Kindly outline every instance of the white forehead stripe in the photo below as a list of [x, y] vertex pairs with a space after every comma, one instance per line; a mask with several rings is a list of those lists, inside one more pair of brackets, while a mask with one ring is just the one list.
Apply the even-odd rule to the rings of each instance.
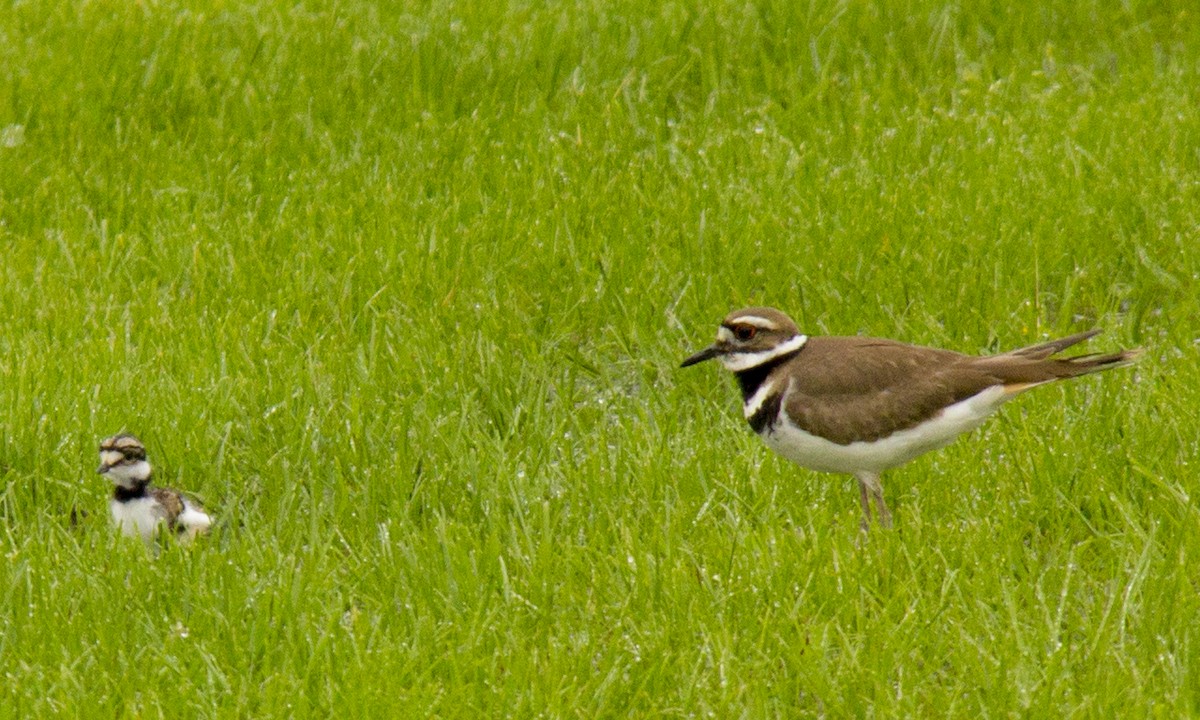
[[735, 352], [720, 356], [720, 361], [727, 370], [738, 372], [759, 366], [776, 358], [796, 351], [803, 347], [808, 339], [806, 335], [797, 335], [774, 347], [766, 350], [751, 353]]
[[100, 456], [102, 464], [107, 465], [114, 465], [122, 460], [124, 456], [122, 453], [112, 450], [104, 450], [106, 451], [101, 451]]

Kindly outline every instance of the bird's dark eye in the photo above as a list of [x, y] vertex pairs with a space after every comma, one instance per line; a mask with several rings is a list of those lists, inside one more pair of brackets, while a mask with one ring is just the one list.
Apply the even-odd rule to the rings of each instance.
[[733, 331], [735, 337], [738, 341], [745, 342], [754, 338], [758, 329], [753, 326], [744, 325], [735, 327]]

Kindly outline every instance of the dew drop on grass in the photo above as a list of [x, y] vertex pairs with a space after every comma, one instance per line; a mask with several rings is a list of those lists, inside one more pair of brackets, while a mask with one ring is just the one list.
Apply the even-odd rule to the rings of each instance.
[[24, 143], [25, 139], [25, 126], [18, 124], [10, 124], [0, 130], [0, 146], [8, 148], [16, 147]]

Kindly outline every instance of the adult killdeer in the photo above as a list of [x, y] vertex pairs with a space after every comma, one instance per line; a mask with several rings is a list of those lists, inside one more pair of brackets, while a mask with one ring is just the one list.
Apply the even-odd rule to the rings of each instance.
[[1141, 353], [1139, 349], [1055, 359], [1051, 356], [1099, 333], [1097, 329], [997, 355], [981, 357], [867, 337], [807, 337], [787, 315], [773, 308], [754, 307], [732, 312], [722, 322], [714, 344], [684, 360], [682, 368], [715, 358], [736, 375], [743, 395], [745, 418], [770, 448], [799, 465], [816, 471], [852, 474], [858, 481], [863, 514], [862, 527], [868, 529], [871, 517], [869, 499], [873, 497], [880, 524], [890, 527], [891, 517], [883, 497], [880, 474], [951, 442], [956, 436], [974, 429], [1008, 400], [1029, 389], [1046, 383], [1130, 364]]
[[211, 518], [180, 492], [172, 489], [151, 486], [152, 468], [148, 462], [144, 446], [138, 438], [129, 434], [120, 434], [103, 440], [100, 446], [100, 463], [98, 473], [107, 475], [115, 486], [110, 508], [114, 523], [127, 537], [140, 536], [149, 544], [163, 525], [175, 532], [186, 542], [211, 527]]

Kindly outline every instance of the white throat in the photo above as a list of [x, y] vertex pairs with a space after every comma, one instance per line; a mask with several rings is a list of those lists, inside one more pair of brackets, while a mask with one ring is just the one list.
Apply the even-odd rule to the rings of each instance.
[[733, 372], [739, 372], [763, 365], [779, 357], [796, 351], [803, 347], [809, 337], [805, 335], [797, 335], [772, 348], [757, 352], [736, 352], [720, 356], [719, 360], [725, 368]]
[[126, 488], [133, 488], [141, 484], [148, 482], [151, 476], [151, 465], [145, 460], [141, 460], [131, 465], [118, 465], [109, 469], [106, 474], [116, 484]]

